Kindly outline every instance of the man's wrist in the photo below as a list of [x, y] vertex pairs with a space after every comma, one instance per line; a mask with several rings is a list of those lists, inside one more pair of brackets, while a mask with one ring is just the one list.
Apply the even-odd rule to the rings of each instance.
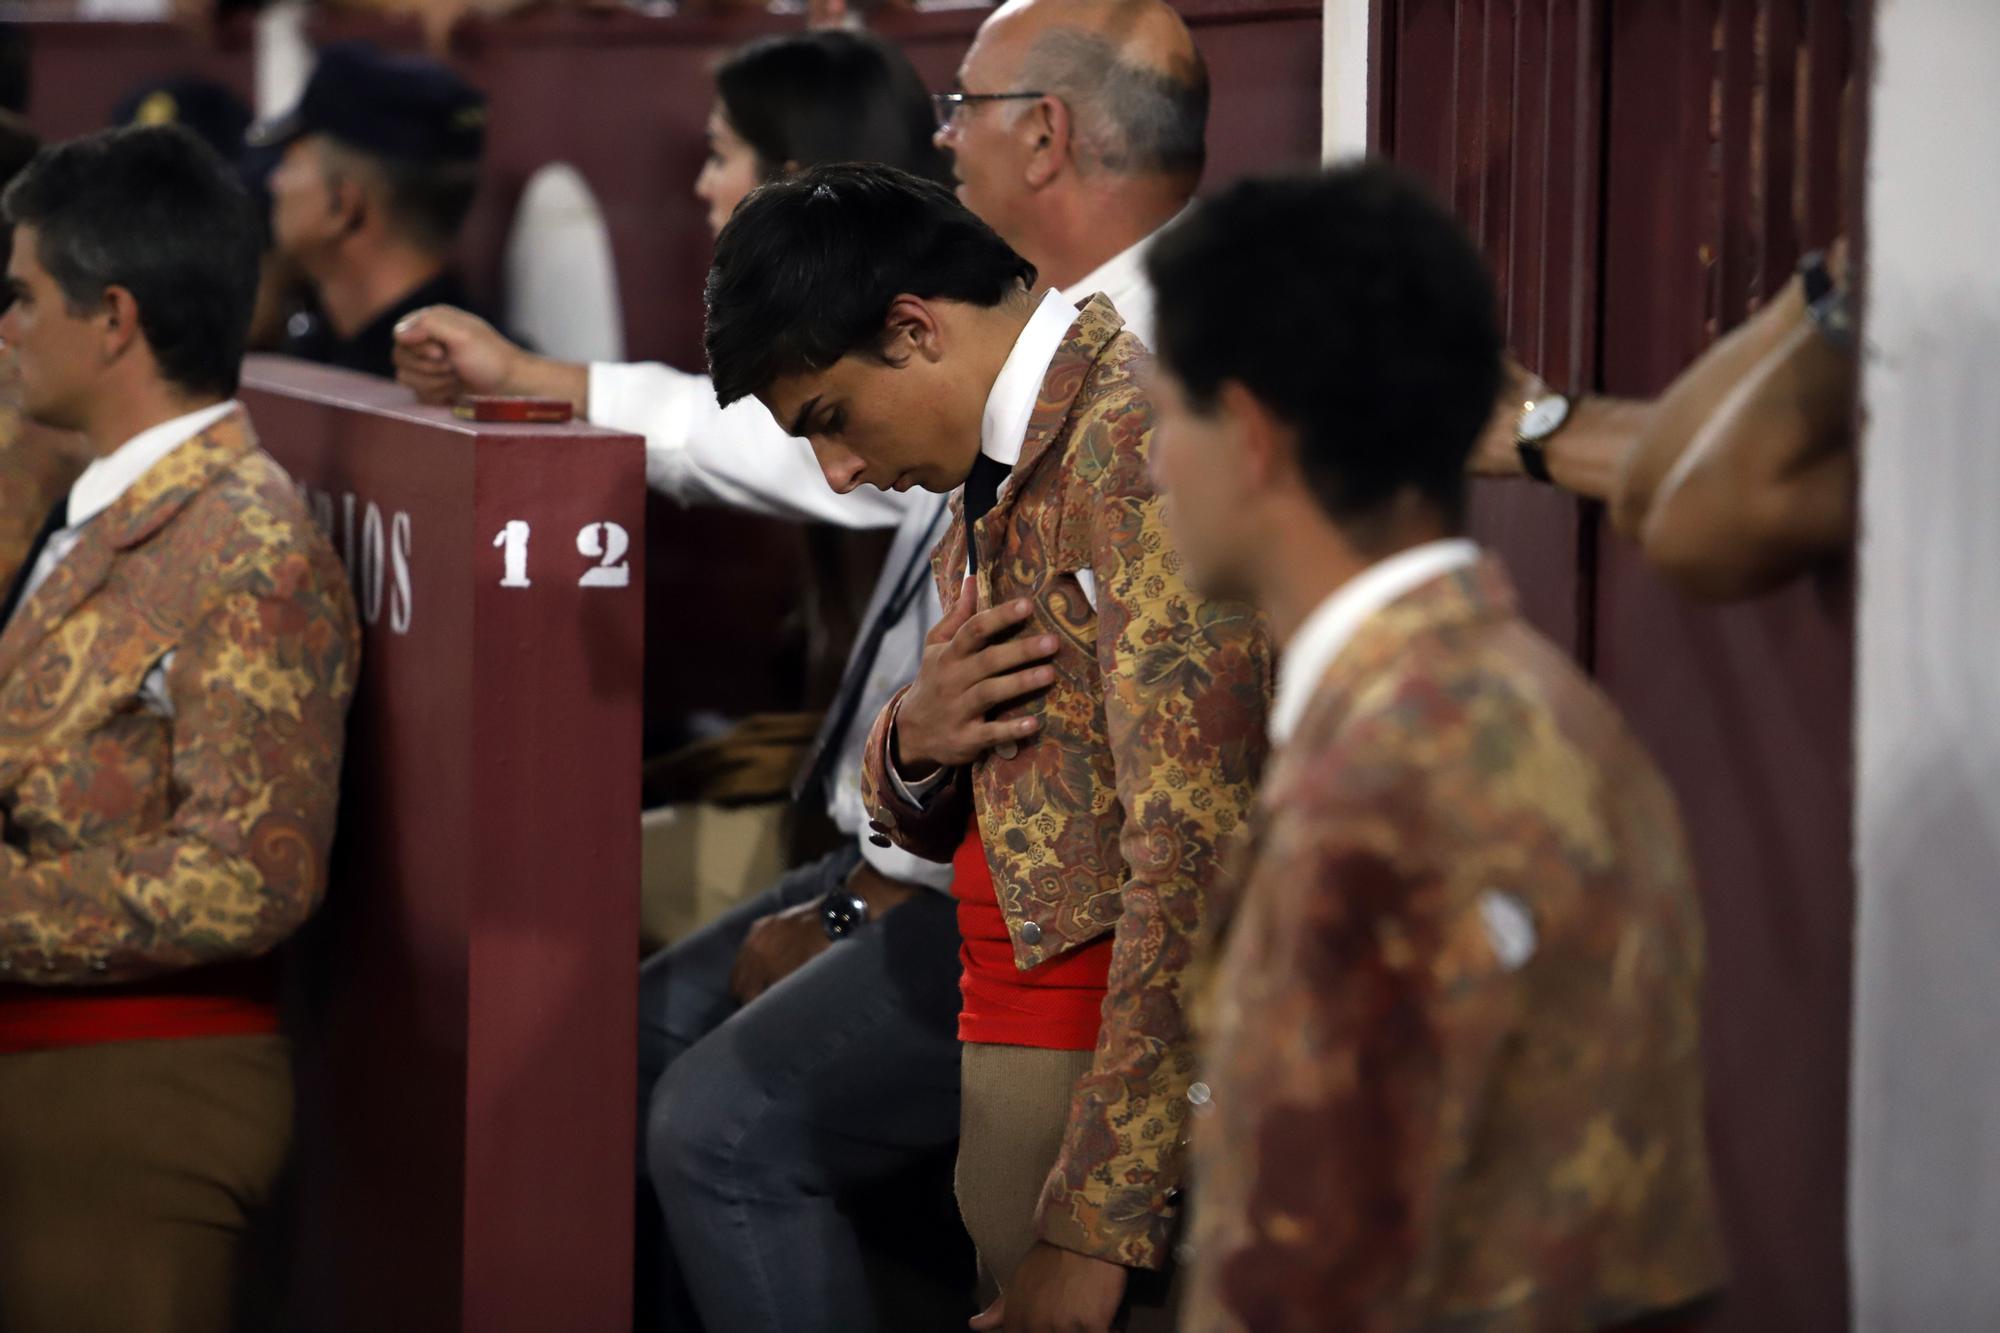
[[879, 919], [898, 906], [925, 891], [922, 887], [889, 878], [864, 861], [857, 865], [846, 881], [846, 890], [858, 897], [866, 904], [871, 919]]
[[900, 719], [901, 701], [899, 700], [889, 728], [889, 756], [892, 768], [900, 779], [914, 788], [929, 789], [943, 771], [943, 765], [923, 760], [904, 749]]

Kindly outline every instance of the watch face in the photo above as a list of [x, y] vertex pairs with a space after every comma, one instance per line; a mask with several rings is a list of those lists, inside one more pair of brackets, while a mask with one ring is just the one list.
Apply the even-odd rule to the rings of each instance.
[[1520, 439], [1536, 441], [1545, 439], [1561, 427], [1566, 420], [1570, 410], [1570, 401], [1561, 394], [1550, 394], [1527, 405], [1519, 422], [1518, 432]]
[[822, 901], [821, 910], [822, 925], [829, 938], [837, 940], [843, 938], [866, 921], [868, 912], [866, 902], [854, 894], [835, 892]]

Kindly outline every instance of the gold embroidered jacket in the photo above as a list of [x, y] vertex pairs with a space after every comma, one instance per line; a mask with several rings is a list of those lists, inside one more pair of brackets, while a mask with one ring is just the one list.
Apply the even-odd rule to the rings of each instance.
[[1721, 1261], [1704, 1138], [1699, 1014], [1702, 956], [1700, 915], [1673, 796], [1610, 704], [1568, 658], [1519, 619], [1501, 569], [1490, 561], [1424, 585], [1369, 620], [1328, 670], [1296, 735], [1274, 754], [1256, 812], [1242, 894], [1199, 1008], [1210, 1095], [1195, 1124], [1194, 1275], [1184, 1327], [1202, 1333], [1243, 1330], [1586, 1330], [1616, 1325], [1701, 1298], [1720, 1282]]
[[[1088, 302], [1050, 366], [1010, 484], [977, 527], [979, 609], [1026, 597], [1036, 612], [1022, 633], [1057, 637], [1056, 684], [1001, 715], [1040, 717], [1040, 731], [1012, 753], [989, 752], [919, 809], [902, 800], [888, 779], [888, 732], [900, 695], [882, 711], [866, 748], [864, 790], [875, 823], [916, 855], [948, 861], [965, 832], [971, 801], [1018, 966], [1025, 970], [1110, 933], [1113, 951], [1093, 1068], [1075, 1087], [1063, 1147], [1044, 1188], [1037, 1224], [1044, 1240], [1134, 1267], [1163, 1266], [1180, 1180], [1182, 1135], [1194, 1057], [1182, 1009], [1182, 977], [1228, 854], [1242, 832], [1264, 749], [1271, 660], [1260, 618], [1241, 604], [1205, 600], [1188, 591], [1147, 471], [1153, 413], [1137, 378], [1149, 357], [1102, 296]], [[933, 561], [944, 605], [956, 601], [965, 569], [967, 532], [959, 503]], [[1074, 571], [1093, 576], [1095, 609]]]
[[[267, 951], [298, 929], [322, 897], [335, 815], [345, 718], [359, 663], [359, 627], [343, 568], [283, 471], [259, 448], [240, 410], [172, 452], [83, 530], [77, 543], [0, 634], [0, 967], [10, 979], [48, 985], [113, 984]], [[141, 683], [169, 655], [170, 717], [146, 700]]]

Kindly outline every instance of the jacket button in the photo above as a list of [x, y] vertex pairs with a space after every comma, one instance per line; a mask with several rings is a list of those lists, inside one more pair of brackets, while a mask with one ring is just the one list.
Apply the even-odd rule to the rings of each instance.
[[1022, 943], [1031, 947], [1038, 945], [1041, 941], [1043, 933], [1041, 927], [1032, 920], [1023, 924], [1020, 929], [1019, 936]]
[[1016, 742], [1009, 740], [1004, 740], [997, 743], [994, 747], [994, 753], [1002, 760], [1012, 760], [1018, 755], [1018, 746]]
[[1190, 1086], [1186, 1095], [1188, 1102], [1195, 1107], [1200, 1108], [1206, 1107], [1212, 1102], [1212, 1093], [1210, 1087], [1205, 1082], [1197, 1081]]
[[872, 834], [869, 839], [870, 843], [881, 848], [889, 848], [892, 844], [890, 838], [877, 834]]

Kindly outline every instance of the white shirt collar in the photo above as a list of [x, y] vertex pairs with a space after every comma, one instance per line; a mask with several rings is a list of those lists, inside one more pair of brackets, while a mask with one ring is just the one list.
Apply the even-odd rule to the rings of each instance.
[[1012, 468], [1017, 463], [1024, 448], [1026, 434], [1050, 366], [1079, 315], [1078, 309], [1058, 292], [1048, 291], [1023, 329], [989, 392], [982, 421], [981, 453]]
[[1448, 573], [1476, 564], [1480, 548], [1467, 538], [1437, 540], [1405, 550], [1372, 565], [1334, 591], [1306, 617], [1283, 650], [1267, 725], [1274, 743], [1285, 744], [1302, 721], [1320, 681], [1360, 629], [1373, 615], [1416, 589]]
[[1130, 331], [1143, 343], [1152, 346], [1154, 331], [1155, 296], [1144, 269], [1144, 259], [1155, 240], [1178, 220], [1182, 213], [1062, 291], [1065, 298], [1079, 306], [1093, 295], [1101, 293], [1109, 298]]
[[69, 495], [68, 528], [77, 528], [115, 504], [149, 470], [184, 443], [210, 428], [239, 406], [232, 400], [177, 417], [142, 431], [109, 454], [93, 460], [75, 481]]

